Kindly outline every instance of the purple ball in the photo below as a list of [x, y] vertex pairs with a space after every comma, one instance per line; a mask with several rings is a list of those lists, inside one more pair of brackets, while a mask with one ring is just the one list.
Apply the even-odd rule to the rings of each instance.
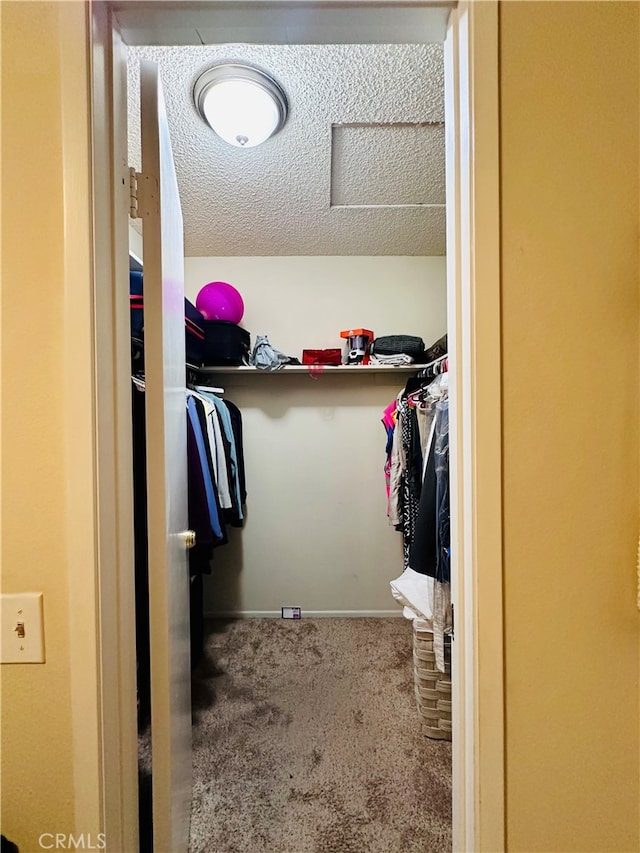
[[225, 320], [236, 324], [240, 323], [244, 313], [244, 304], [240, 293], [231, 285], [222, 281], [215, 281], [204, 285], [199, 292], [196, 299], [196, 306], [206, 319], [213, 320]]

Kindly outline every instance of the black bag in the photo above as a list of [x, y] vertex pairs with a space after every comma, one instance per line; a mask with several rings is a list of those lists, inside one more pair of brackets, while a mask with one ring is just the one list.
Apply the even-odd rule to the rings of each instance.
[[250, 333], [236, 324], [228, 321], [216, 320], [203, 320], [205, 334], [203, 364], [207, 366], [238, 366], [249, 363], [250, 345]]
[[[186, 362], [199, 367], [203, 362], [205, 333], [203, 327], [204, 319], [201, 313], [189, 300], [185, 298], [185, 348]], [[137, 352], [143, 347], [144, 325], [143, 273], [138, 271], [130, 271], [130, 309], [131, 337], [137, 344]]]
[[442, 357], [442, 356], [447, 355], [448, 349], [447, 336], [446, 334], [440, 338], [425, 351], [425, 361], [430, 362]]
[[377, 355], [394, 355], [405, 354], [412, 357], [416, 363], [423, 362], [425, 351], [424, 341], [419, 337], [407, 335], [392, 335], [376, 338], [372, 343], [370, 353]]

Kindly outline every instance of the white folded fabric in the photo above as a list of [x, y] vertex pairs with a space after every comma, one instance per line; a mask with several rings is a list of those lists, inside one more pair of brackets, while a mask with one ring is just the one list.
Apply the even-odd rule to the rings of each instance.
[[409, 608], [421, 618], [431, 621], [433, 617], [433, 579], [407, 568], [401, 576], [390, 582], [391, 591], [394, 598], [404, 607]]
[[406, 354], [396, 354], [394, 355], [371, 355], [370, 360], [371, 364], [398, 366], [408, 365], [414, 363], [414, 358]]

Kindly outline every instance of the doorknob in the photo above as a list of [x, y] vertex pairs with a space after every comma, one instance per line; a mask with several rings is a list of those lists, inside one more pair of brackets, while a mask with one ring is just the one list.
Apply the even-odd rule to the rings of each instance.
[[188, 530], [184, 532], [183, 531], [182, 535], [186, 549], [190, 549], [194, 547], [196, 543], [196, 532], [192, 530]]

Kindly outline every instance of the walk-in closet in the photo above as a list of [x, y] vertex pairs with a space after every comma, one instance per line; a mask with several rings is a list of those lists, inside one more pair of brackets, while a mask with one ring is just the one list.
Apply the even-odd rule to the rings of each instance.
[[[435, 23], [404, 37], [351, 45], [294, 17], [290, 33], [273, 18], [274, 43], [202, 29], [183, 44], [154, 41], [139, 19], [123, 17], [122, 34], [127, 47], [128, 163], [141, 181], [140, 62], [154, 62], [159, 70], [184, 224], [184, 295], [193, 306], [208, 282], [228, 282], [242, 297], [240, 325], [250, 336], [249, 350], [241, 361], [184, 356], [190, 448], [189, 527], [193, 527], [193, 458], [211, 473], [215, 507], [202, 479], [200, 517], [212, 540], [189, 561], [192, 773], [189, 848], [194, 853], [328, 853], [448, 850], [451, 845], [451, 623], [449, 522], [444, 30], [447, 10], [433, 10]], [[261, 145], [224, 141], [198, 112], [197, 82], [206, 71], [236, 65], [263, 72], [275, 81], [287, 100], [280, 128]], [[141, 850], [153, 850], [154, 766], [151, 731], [153, 688], [145, 637], [152, 643], [144, 574], [137, 581]], [[137, 410], [145, 405], [145, 320], [133, 345], [134, 451], [139, 462], [154, 424]], [[144, 210], [133, 201], [129, 232], [130, 254], [145, 283]], [[140, 531], [143, 471], [136, 470], [136, 558], [153, 574]], [[258, 365], [253, 353], [260, 335], [287, 364]], [[361, 350], [350, 350], [345, 330], [366, 330]], [[147, 292], [131, 296], [133, 310], [146, 306]]]

